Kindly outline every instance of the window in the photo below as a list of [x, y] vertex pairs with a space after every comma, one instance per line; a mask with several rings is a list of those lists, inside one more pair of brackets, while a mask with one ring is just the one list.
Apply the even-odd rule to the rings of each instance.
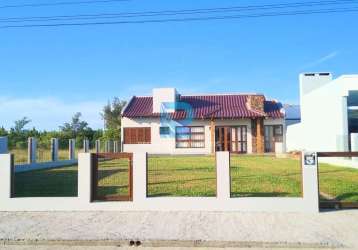
[[283, 126], [281, 125], [275, 125], [274, 128], [274, 136], [282, 136], [283, 134]]
[[160, 134], [161, 135], [169, 135], [170, 133], [170, 127], [160, 127], [160, 132], [159, 130]]
[[124, 128], [124, 144], [150, 144], [151, 142], [151, 128], [149, 127], [142, 127], [140, 128]]
[[205, 146], [205, 134], [204, 127], [176, 127], [176, 147], [179, 148], [204, 148]]

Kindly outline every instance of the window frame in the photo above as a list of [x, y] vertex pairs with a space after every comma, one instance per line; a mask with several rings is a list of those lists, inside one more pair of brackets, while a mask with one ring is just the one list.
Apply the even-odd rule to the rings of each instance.
[[[170, 127], [168, 126], [160, 126], [159, 129], [159, 135], [170, 135]], [[165, 133], [163, 133], [162, 129], [165, 129]]]
[[[283, 125], [273, 125], [273, 135], [274, 137], [279, 136], [283, 136]], [[276, 133], [276, 129], [279, 128], [281, 132], [282, 133]]]
[[[176, 148], [205, 148], [205, 126], [177, 126], [175, 129]], [[189, 132], [181, 133], [179, 134], [177, 130], [182, 128], [186, 128], [189, 129]], [[203, 135], [203, 139], [201, 140], [196, 139], [192, 139], [193, 134], [194, 135]], [[193, 127], [194, 128], [202, 128], [203, 130], [203, 132], [192, 132]], [[180, 139], [179, 140], [178, 135], [186, 135], [189, 136], [189, 139]], [[187, 147], [183, 146], [178, 146], [178, 143], [183, 143], [184, 142], [188, 143], [188, 145]], [[194, 143], [202, 143], [202, 146], [196, 147], [198, 146], [193, 146]]]

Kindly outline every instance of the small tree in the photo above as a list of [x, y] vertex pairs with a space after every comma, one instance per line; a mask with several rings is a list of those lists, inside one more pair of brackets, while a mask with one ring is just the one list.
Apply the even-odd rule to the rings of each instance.
[[0, 136], [7, 136], [8, 135], [8, 131], [3, 127], [1, 127], [0, 130]]
[[66, 122], [63, 126], [60, 126], [60, 130], [65, 133], [71, 135], [71, 137], [76, 137], [85, 130], [88, 129], [88, 123], [85, 121], [81, 121], [81, 116], [83, 115], [79, 112], [78, 112], [76, 113], [75, 113], [70, 122]]
[[120, 138], [121, 120], [121, 115], [122, 111], [126, 104], [126, 101], [121, 100], [117, 97], [115, 97], [112, 101], [112, 102], [109, 101], [107, 105], [104, 106], [103, 111], [101, 114], [101, 116], [105, 123], [105, 126], [104, 139], [113, 139], [117, 140]]
[[26, 117], [23, 117], [23, 118], [14, 122], [15, 124], [13, 130], [14, 128], [14, 131], [19, 133], [19, 132], [23, 131], [25, 126], [31, 122], [31, 120]]

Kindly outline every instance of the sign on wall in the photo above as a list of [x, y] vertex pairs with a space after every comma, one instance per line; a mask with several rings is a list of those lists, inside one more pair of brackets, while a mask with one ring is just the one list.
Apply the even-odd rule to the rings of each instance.
[[315, 153], [305, 153], [304, 158], [304, 165], [311, 166], [315, 166], [316, 164], [317, 158]]

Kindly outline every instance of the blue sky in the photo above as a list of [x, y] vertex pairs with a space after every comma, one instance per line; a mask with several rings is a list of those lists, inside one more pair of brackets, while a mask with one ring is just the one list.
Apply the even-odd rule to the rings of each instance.
[[[153, 87], [176, 87], [182, 94], [203, 93], [253, 92], [264, 93], [267, 97], [290, 103], [298, 103], [298, 73], [306, 71], [330, 71], [336, 75], [358, 73], [357, 47], [358, 41], [357, 29], [358, 19], [358, 12], [339, 14], [323, 14], [307, 16], [274, 17], [250, 19], [149, 24], [138, 24], [74, 27], [11, 29], [0, 29], [0, 126], [10, 127], [16, 119], [26, 116], [33, 120], [30, 126], [35, 126], [40, 129], [55, 129], [70, 118], [74, 112], [81, 111], [92, 127], [101, 128], [103, 123], [100, 118], [99, 113], [107, 100], [115, 96], [126, 99], [133, 95], [149, 95]], [[267, 0], [255, 1], [235, 0], [198, 0], [194, 1], [134, 0], [128, 2], [85, 5], [33, 8], [0, 9], [0, 18], [13, 17], [149, 11], [155, 10], [207, 8], [259, 4], [268, 4]], [[3, 0], [0, 5], [29, 3], [31, 0]], [[269, 3], [295, 2], [282, 0]]]

